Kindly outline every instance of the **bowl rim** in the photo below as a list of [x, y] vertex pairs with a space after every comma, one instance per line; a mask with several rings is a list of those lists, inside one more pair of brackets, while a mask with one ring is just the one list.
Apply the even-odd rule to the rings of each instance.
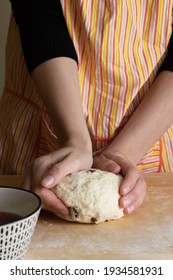
[[20, 191], [27, 192], [31, 194], [37, 198], [38, 202], [38, 206], [29, 214], [23, 217], [18, 220], [11, 222], [6, 223], [2, 225], [0, 225], [0, 229], [1, 228], [10, 224], [14, 224], [19, 222], [25, 219], [26, 219], [36, 213], [40, 208], [41, 211], [42, 202], [40, 197], [35, 193], [29, 190], [23, 189], [19, 187], [7, 186], [0, 186], [0, 189], [5, 188], [10, 189], [14, 189]]

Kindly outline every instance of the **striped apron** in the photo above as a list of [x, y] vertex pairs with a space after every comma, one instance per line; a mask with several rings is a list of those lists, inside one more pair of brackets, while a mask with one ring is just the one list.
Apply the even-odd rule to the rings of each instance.
[[[93, 152], [109, 144], [123, 128], [144, 97], [155, 78], [158, 70], [166, 55], [166, 50], [172, 30], [172, 0], [77, 0], [61, 0], [62, 9], [67, 26], [78, 56], [78, 62], [79, 79], [83, 105], [83, 109], [93, 145]], [[9, 28], [6, 51], [6, 75], [4, 91], [0, 104], [0, 172], [4, 174], [19, 174], [23, 172], [25, 164], [37, 157], [58, 149], [58, 142], [52, 126], [51, 121], [26, 67], [22, 52], [17, 26], [12, 15]], [[173, 172], [173, 125], [164, 134], [143, 157], [136, 167], [141, 171], [146, 172]]]

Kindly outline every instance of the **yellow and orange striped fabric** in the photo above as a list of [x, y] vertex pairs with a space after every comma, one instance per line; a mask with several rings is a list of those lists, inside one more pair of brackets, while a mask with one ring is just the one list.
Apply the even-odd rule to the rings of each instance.
[[[80, 83], [84, 112], [93, 144], [93, 151], [98, 150], [111, 142], [122, 129], [142, 100], [156, 76], [160, 65], [165, 57], [166, 50], [172, 30], [172, 0], [80, 0], [76, 1], [70, 0], [61, 0], [64, 17], [78, 56], [79, 79]], [[0, 172], [6, 174], [21, 173], [26, 163], [39, 156], [58, 148], [57, 140], [47, 112], [28, 73], [23, 56], [20, 43], [18, 29], [12, 16], [10, 24], [7, 42], [6, 67], [6, 77], [4, 93], [0, 103]], [[147, 172], [166, 172], [173, 171], [173, 125], [148, 152], [137, 166], [139, 170]]]

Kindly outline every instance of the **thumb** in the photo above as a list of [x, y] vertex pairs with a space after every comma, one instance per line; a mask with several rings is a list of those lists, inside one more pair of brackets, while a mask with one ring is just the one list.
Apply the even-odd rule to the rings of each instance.
[[79, 162], [80, 161], [75, 158], [68, 156], [60, 162], [52, 166], [45, 175], [41, 181], [41, 185], [44, 187], [49, 188], [51, 188], [58, 184], [64, 177], [70, 173], [75, 172], [80, 170], [80, 166]]

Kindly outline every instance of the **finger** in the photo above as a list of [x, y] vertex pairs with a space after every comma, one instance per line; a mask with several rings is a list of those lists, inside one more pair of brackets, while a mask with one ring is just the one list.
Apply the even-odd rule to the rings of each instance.
[[43, 202], [43, 208], [52, 212], [57, 212], [65, 216], [69, 214], [69, 212], [67, 206], [65, 206], [65, 204], [51, 191], [43, 187], [41, 188], [40, 189], [40, 197], [42, 198]]
[[67, 155], [62, 161], [54, 165], [48, 170], [46, 174], [41, 181], [41, 185], [47, 188], [51, 188], [59, 183], [67, 174], [81, 170], [80, 169], [81, 163], [78, 157], [70, 156], [72, 155]]
[[48, 165], [49, 167], [51, 164], [51, 160], [49, 155], [45, 155], [47, 156], [43, 156], [34, 160], [34, 162], [30, 164], [28, 170], [27, 168], [26, 179], [28, 182], [30, 179], [31, 188], [32, 190], [38, 194], [41, 186], [40, 187], [40, 182], [43, 176], [48, 169]]
[[144, 192], [140, 194], [140, 197], [139, 197], [134, 201], [131, 203], [129, 199], [128, 201], [128, 204], [126, 204], [127, 206], [125, 207], [121, 207], [124, 209], [124, 213], [127, 214], [129, 214], [139, 207], [141, 205], [145, 198], [146, 193]]
[[130, 214], [138, 208], [143, 202], [145, 198], [145, 195], [143, 196], [134, 203], [130, 205], [126, 208], [124, 209], [124, 213], [125, 215], [129, 215]]
[[[49, 156], [45, 156], [43, 161], [39, 158], [34, 161], [34, 163], [32, 163], [28, 164], [24, 172], [24, 179], [23, 186], [27, 189], [31, 189], [41, 198], [42, 202], [42, 208], [44, 208], [52, 212], [55, 210], [57, 212], [62, 214], [63, 215], [68, 215], [68, 209], [58, 197], [51, 191], [41, 186], [40, 185], [40, 180], [42, 176], [43, 171], [46, 170], [46, 166], [50, 158]], [[35, 170], [35, 172], [32, 171]]]
[[125, 195], [129, 193], [133, 188], [139, 179], [140, 180], [142, 184], [142, 177], [139, 177], [139, 173], [135, 167], [131, 167], [125, 172], [123, 172], [123, 166], [121, 170], [122, 175], [124, 175], [124, 178], [120, 186], [120, 195], [124, 196]]
[[118, 174], [120, 172], [121, 168], [118, 164], [110, 159], [109, 159], [103, 155], [97, 155], [99, 156], [95, 156], [93, 160], [93, 167], [96, 168], [100, 169], [101, 170], [111, 172], [115, 174]]
[[[136, 182], [139, 176], [139, 172], [137, 170], [130, 161], [126, 158], [119, 155], [115, 155], [113, 154], [109, 156], [112, 157], [110, 158], [116, 162], [119, 167], [120, 165], [120, 171], [124, 178], [124, 179], [121, 184], [120, 189], [120, 193], [121, 195], [125, 195], [127, 193], [132, 189]], [[107, 155], [106, 156], [107, 158]]]
[[119, 203], [120, 207], [125, 208], [127, 208], [131, 206], [129, 205], [134, 205], [134, 206], [140, 202], [137, 202], [141, 199], [143, 200], [145, 196], [146, 192], [146, 184], [144, 180], [141, 180], [141, 178], [139, 178], [136, 183], [134, 187], [129, 193], [124, 196], [121, 197]]

